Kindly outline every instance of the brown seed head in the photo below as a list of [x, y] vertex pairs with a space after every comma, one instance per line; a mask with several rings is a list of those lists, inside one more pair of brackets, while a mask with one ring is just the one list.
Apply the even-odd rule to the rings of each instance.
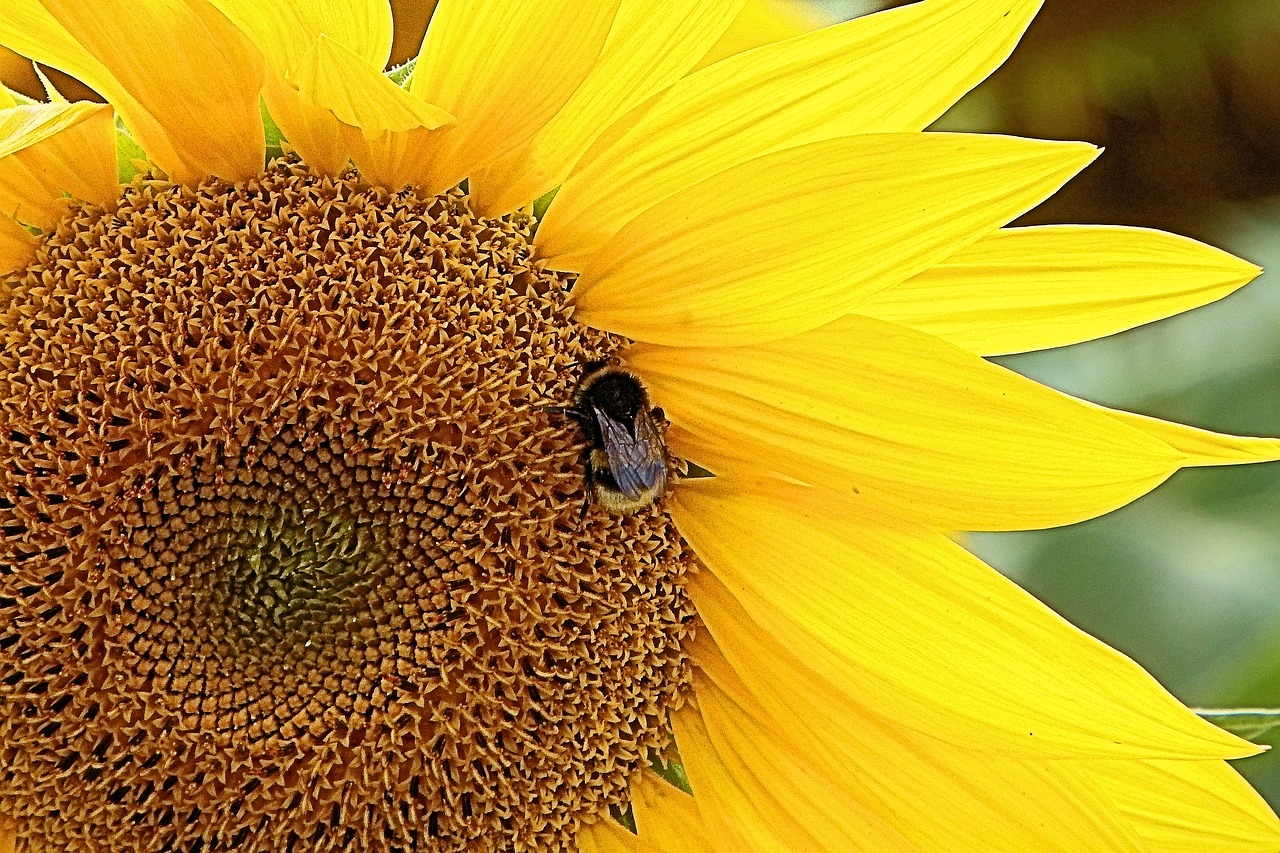
[[109, 209], [80, 207], [46, 239], [36, 264], [11, 283], [0, 329], [0, 811], [17, 819], [21, 850], [508, 851], [570, 849], [578, 820], [626, 800], [625, 775], [666, 739], [666, 717], [689, 680], [685, 647], [695, 618], [680, 581], [694, 560], [660, 507], [622, 518], [596, 510], [580, 521], [583, 480], [576, 427], [539, 406], [567, 402], [584, 363], [608, 356], [620, 342], [570, 321], [565, 279], [533, 258], [524, 219], [480, 219], [458, 192], [426, 199], [311, 175], [298, 163], [279, 163], [257, 181], [190, 188], [139, 180]]

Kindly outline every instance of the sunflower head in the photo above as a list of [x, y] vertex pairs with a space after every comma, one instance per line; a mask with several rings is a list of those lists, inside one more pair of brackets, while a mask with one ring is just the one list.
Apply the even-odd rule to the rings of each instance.
[[23, 749], [6, 761], [6, 776], [39, 792], [14, 810], [40, 843], [68, 848], [105, 841], [121, 849], [184, 848], [198, 839], [222, 849], [377, 849], [562, 848], [581, 818], [626, 801], [626, 774], [668, 739], [666, 716], [691, 678], [684, 644], [695, 617], [680, 580], [693, 561], [667, 517], [655, 510], [624, 519], [600, 511], [578, 518], [584, 487], [575, 432], [538, 403], [569, 398], [579, 365], [612, 353], [617, 341], [569, 321], [564, 277], [533, 258], [527, 217], [479, 218], [458, 191], [428, 198], [312, 174], [297, 161], [275, 163], [258, 179], [187, 186], [138, 178], [111, 206], [80, 206], [43, 240], [36, 260], [11, 282], [1, 396], [6, 427], [4, 533], [11, 560], [3, 599], [7, 702], [0, 738]]

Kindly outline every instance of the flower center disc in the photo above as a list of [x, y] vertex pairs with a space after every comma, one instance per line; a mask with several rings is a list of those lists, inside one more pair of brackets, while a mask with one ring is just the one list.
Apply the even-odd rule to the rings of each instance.
[[619, 342], [569, 321], [565, 278], [533, 260], [525, 220], [476, 218], [460, 193], [424, 198], [316, 176], [285, 162], [255, 181], [188, 188], [142, 180], [125, 190], [116, 209], [79, 208], [47, 238], [34, 265], [9, 285], [0, 351], [0, 526], [7, 552], [0, 569], [0, 811], [14, 816], [28, 850], [444, 851], [573, 849], [578, 821], [626, 800], [626, 775], [666, 740], [667, 717], [687, 683], [693, 610], [680, 584], [693, 559], [660, 507], [620, 518], [595, 509], [582, 519], [581, 439], [573, 424], [541, 407], [566, 403], [585, 363], [609, 355]]

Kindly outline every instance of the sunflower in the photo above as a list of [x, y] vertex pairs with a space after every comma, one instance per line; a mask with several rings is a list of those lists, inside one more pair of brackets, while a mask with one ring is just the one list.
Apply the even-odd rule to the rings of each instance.
[[[1280, 851], [1280, 821], [1225, 762], [1260, 750], [1194, 715], [1127, 658], [1074, 629], [955, 543], [956, 531], [1034, 529], [1097, 516], [1144, 494], [1181, 467], [1277, 459], [1280, 441], [1227, 436], [1099, 407], [1040, 386], [983, 358], [1091, 339], [1215, 300], [1257, 276], [1254, 265], [1168, 233], [1110, 227], [1005, 228], [1096, 157], [1089, 145], [921, 131], [1009, 55], [1039, 0], [930, 0], [736, 52], [723, 39], [743, 0], [441, 1], [414, 64], [384, 74], [393, 27], [381, 0], [9, 0], [0, 43], [87, 83], [110, 104], [9, 101], [0, 113], [0, 259], [5, 269], [0, 352], [0, 849], [171, 851], [1207, 851]], [[669, 469], [668, 493], [625, 514], [586, 499], [589, 478], [616, 485], [624, 460], [564, 412], [596, 414], [576, 390], [601, 361], [633, 380], [630, 426], [650, 418], [656, 434], [634, 446]]]

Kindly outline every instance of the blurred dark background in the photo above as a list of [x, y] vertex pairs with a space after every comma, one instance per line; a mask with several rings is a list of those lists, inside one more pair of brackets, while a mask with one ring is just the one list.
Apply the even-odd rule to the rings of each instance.
[[[1218, 245], [1265, 267], [1280, 271], [1280, 0], [1048, 0], [1013, 59], [937, 124], [937, 128], [1089, 141], [1107, 148], [1100, 160], [1022, 222], [1126, 223], [1177, 231]], [[1280, 707], [1280, 466], [1182, 471], [1160, 490], [1105, 518], [1053, 531], [975, 536], [972, 545], [995, 565], [1076, 624], [1137, 659], [1184, 701], [1197, 707]], [[1272, 273], [1215, 305], [1089, 344], [1000, 360], [1039, 381], [1095, 401], [1224, 431], [1280, 435], [1280, 277]], [[875, 0], [750, 0], [762, 9], [739, 45], [827, 20], [851, 17], [893, 4]], [[398, 30], [393, 63], [415, 53], [434, 2], [395, 0]], [[1280, 749], [1236, 765], [1280, 808]], [[29, 64], [0, 54], [0, 79], [31, 94], [39, 93]], [[59, 80], [69, 96], [78, 90]]]

